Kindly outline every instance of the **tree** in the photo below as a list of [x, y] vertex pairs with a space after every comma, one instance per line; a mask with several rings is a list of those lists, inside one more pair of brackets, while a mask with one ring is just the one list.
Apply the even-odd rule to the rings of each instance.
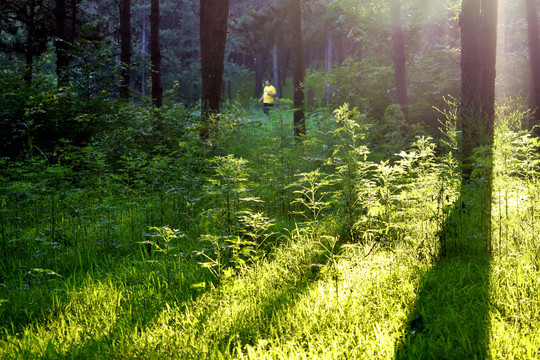
[[540, 44], [538, 20], [536, 5], [535, 0], [525, 0], [525, 4], [527, 25], [527, 30], [529, 55], [530, 75], [530, 87], [529, 104], [534, 120], [534, 125], [540, 125]]
[[461, 93], [460, 116], [460, 125], [462, 134], [461, 145], [461, 153], [463, 165], [462, 174], [464, 179], [468, 179], [472, 171], [472, 163], [470, 159], [472, 155], [473, 149], [477, 146], [476, 140], [479, 134], [478, 118], [480, 114], [480, 101], [479, 94], [481, 61], [478, 53], [480, 37], [479, 35], [480, 13], [480, 0], [463, 0], [462, 5], [462, 11], [460, 19], [461, 33]]
[[[254, 97], [260, 97], [262, 90], [263, 77], [266, 71], [265, 66], [268, 63], [264, 61], [268, 56], [268, 48], [272, 49], [271, 55], [274, 67], [277, 53], [277, 45], [276, 41], [279, 37], [280, 33], [280, 27], [276, 25], [273, 21], [280, 9], [275, 0], [269, 5], [257, 4], [250, 4], [246, 11], [237, 14], [232, 18], [230, 28], [232, 31], [232, 35], [239, 38], [240, 50], [245, 52], [255, 59], [254, 68], [255, 76]], [[279, 85], [280, 81], [276, 83], [275, 76], [277, 69], [273, 68], [272, 71], [274, 75], [274, 85], [277, 89], [278, 95], [283, 96]]]
[[201, 122], [202, 120], [200, 135], [204, 141], [210, 140], [213, 124], [213, 119], [219, 112], [220, 106], [225, 49], [227, 32], [227, 27], [229, 4], [229, 0], [200, 0], [200, 36], [201, 58], [201, 78], [202, 82], [201, 101]]
[[408, 101], [407, 94], [406, 71], [406, 64], [404, 40], [401, 17], [401, 7], [400, 0], [390, 0], [391, 20], [391, 35], [393, 47], [393, 57], [395, 81], [396, 93], [396, 101], [400, 106], [406, 120], [408, 120]]
[[66, 80], [65, 74], [69, 63], [69, 60], [67, 54], [67, 50], [66, 41], [67, 43], [65, 26], [67, 14], [66, 4], [66, 0], [56, 0], [56, 6], [55, 10], [56, 20], [56, 34], [55, 43], [57, 60], [56, 61], [56, 71], [58, 79], [58, 84], [62, 86], [65, 84]]
[[26, 62], [26, 68], [24, 74], [24, 78], [28, 83], [32, 82], [34, 63], [34, 58], [46, 51], [47, 47], [48, 38], [55, 35], [55, 25], [52, 19], [54, 19], [54, 9], [50, 1], [44, 0], [3, 0], [0, 4], [0, 32], [4, 33], [8, 35], [0, 40], [0, 49], [10, 53], [14, 53], [23, 54]]
[[461, 51], [461, 64], [462, 76], [460, 116], [460, 123], [462, 135], [461, 147], [463, 167], [462, 171], [463, 179], [468, 180], [472, 172], [472, 160], [473, 150], [479, 146], [491, 145], [493, 141], [494, 103], [495, 85], [496, 30], [497, 20], [497, 0], [484, 1], [476, 0], [463, 0], [462, 5], [462, 12], [460, 21], [462, 46]]
[[160, 25], [160, 11], [159, 0], [151, 0], [151, 7], [150, 22], [151, 30], [150, 47], [152, 70], [151, 76], [152, 80], [152, 100], [155, 107], [158, 108], [162, 106], [162, 94], [163, 92], [161, 78], [161, 60], [160, 37], [159, 33]]
[[125, 99], [129, 99], [130, 79], [130, 72], [132, 51], [131, 36], [131, 0], [120, 0], [119, 5], [120, 26], [119, 30], [120, 34], [120, 51], [121, 73], [122, 82], [120, 88], [120, 96]]
[[304, 64], [303, 53], [302, 30], [302, 17], [301, 0], [293, 0], [291, 3], [291, 25], [293, 52], [293, 77], [294, 99], [294, 135], [296, 139], [300, 139], [302, 135], [306, 135], [306, 128], [304, 110], [305, 95], [304, 94]]

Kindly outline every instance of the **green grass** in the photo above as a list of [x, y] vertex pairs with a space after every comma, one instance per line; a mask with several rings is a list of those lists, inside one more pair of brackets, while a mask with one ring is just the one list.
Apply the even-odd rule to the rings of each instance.
[[[192, 178], [183, 183], [165, 176], [170, 172], [182, 177], [173, 160], [145, 164], [156, 167], [146, 174], [152, 186], [130, 189], [101, 174], [103, 185], [86, 192], [64, 189], [51, 194], [36, 185], [15, 184], [1, 199], [0, 349], [0, 359], [485, 359], [540, 359], [540, 244], [537, 239], [538, 205], [535, 155], [517, 147], [505, 150], [505, 145], [525, 140], [517, 133], [496, 144], [491, 213], [481, 207], [485, 200], [460, 189], [450, 160], [446, 165], [433, 154], [427, 138], [392, 162], [372, 163], [362, 156], [346, 158], [356, 150], [352, 137], [344, 151], [329, 159], [343, 165], [349, 158], [364, 167], [339, 167], [341, 179], [360, 168], [366, 182], [349, 188], [360, 195], [345, 197], [329, 178], [335, 168], [318, 158], [325, 156], [324, 139], [307, 139], [303, 148], [293, 143], [289, 113], [278, 111], [262, 124], [230, 124], [222, 138], [232, 140], [214, 152], [233, 153], [246, 158], [215, 157], [213, 164], [222, 164], [198, 192], [184, 189]], [[275, 215], [275, 225], [244, 224], [240, 215], [248, 211]], [[183, 229], [184, 234], [168, 238], [151, 232], [146, 225], [162, 222]], [[351, 231], [361, 235], [345, 239], [342, 222], [347, 215], [356, 217]], [[300, 216], [303, 204], [317, 207], [317, 218]], [[347, 208], [338, 206], [343, 199], [353, 199], [359, 209], [346, 213]], [[200, 264], [222, 266], [219, 277]], [[423, 326], [411, 328], [411, 321], [421, 314]], [[492, 215], [490, 232], [485, 231], [486, 214]], [[515, 161], [500, 160], [512, 153]], [[54, 223], [54, 234], [45, 231]], [[310, 193], [311, 198], [295, 198]], [[240, 238], [251, 242], [235, 243]]]
[[[146, 358], [188, 358], [311, 359], [315, 358], [334, 359], [424, 358], [429, 359], [490, 358], [534, 359], [540, 357], [540, 306], [538, 300], [540, 284], [537, 267], [524, 260], [526, 254], [511, 251], [496, 255], [489, 264], [473, 258], [448, 259], [435, 266], [417, 260], [414, 249], [403, 247], [375, 251], [366, 257], [369, 247], [349, 246], [341, 254], [333, 272], [324, 267], [314, 273], [311, 265], [319, 245], [303, 240], [289, 243], [277, 250], [272, 259], [246, 270], [217, 287], [195, 288], [189, 286], [189, 265], [182, 261], [174, 262], [174, 282], [167, 284], [158, 264], [141, 260], [117, 264], [106, 272], [94, 272], [78, 279], [66, 279], [54, 299], [46, 316], [32, 321], [14, 333], [7, 328], [2, 335], [0, 354], [2, 358], [75, 358], [79, 359]], [[424, 320], [424, 330], [412, 336], [407, 324], [415, 313], [422, 313]]]

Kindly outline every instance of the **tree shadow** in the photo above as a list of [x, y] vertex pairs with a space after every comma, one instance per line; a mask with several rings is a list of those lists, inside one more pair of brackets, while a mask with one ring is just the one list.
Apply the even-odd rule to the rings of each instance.
[[426, 274], [419, 291], [415, 306], [411, 312], [405, 335], [396, 345], [395, 359], [486, 359], [489, 333], [489, 283], [491, 240], [491, 205], [492, 159], [490, 150], [476, 166], [472, 178], [462, 182], [458, 200], [453, 204], [439, 234], [439, 253], [431, 270]]

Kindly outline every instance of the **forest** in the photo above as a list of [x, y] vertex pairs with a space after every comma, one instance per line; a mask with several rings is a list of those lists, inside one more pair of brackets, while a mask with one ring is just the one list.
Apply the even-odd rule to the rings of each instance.
[[0, 1], [0, 359], [540, 359], [540, 216], [540, 39], [537, 0], [4, 0]]

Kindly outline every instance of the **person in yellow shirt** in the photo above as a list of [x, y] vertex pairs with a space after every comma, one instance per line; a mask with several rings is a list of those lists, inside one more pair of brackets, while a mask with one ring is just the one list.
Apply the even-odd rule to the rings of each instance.
[[263, 111], [267, 116], [269, 113], [269, 109], [273, 107], [274, 103], [274, 98], [276, 95], [276, 91], [275, 87], [271, 84], [270, 80], [266, 80], [266, 85], [264, 88], [263, 94], [259, 100], [258, 102], [261, 103], [262, 100], [263, 102]]

